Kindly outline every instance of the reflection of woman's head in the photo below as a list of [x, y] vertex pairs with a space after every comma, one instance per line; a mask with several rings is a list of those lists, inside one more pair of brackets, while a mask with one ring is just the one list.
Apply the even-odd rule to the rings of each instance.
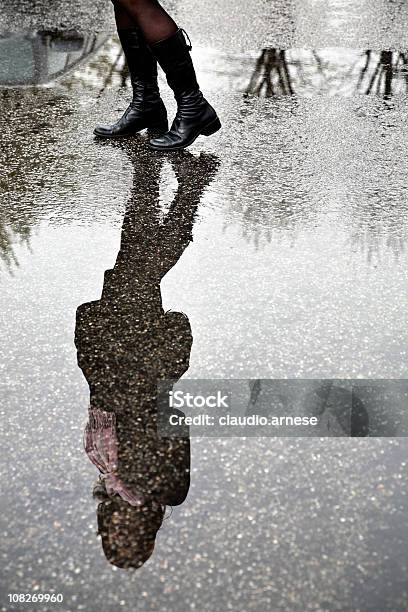
[[154, 549], [156, 535], [162, 524], [164, 516], [164, 508], [153, 502], [149, 502], [141, 506], [132, 506], [119, 498], [102, 502], [98, 507], [98, 532], [102, 539], [102, 545], [105, 556], [110, 563], [120, 568], [140, 568], [150, 557]]

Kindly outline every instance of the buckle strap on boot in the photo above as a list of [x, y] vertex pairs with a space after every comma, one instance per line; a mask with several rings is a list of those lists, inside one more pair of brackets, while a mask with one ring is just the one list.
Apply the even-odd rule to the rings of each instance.
[[[182, 28], [180, 28], [180, 30], [183, 34], [186, 40], [186, 45], [189, 51], [193, 50], [192, 49], [192, 44], [189, 36], [187, 32]], [[188, 41], [188, 45], [187, 43]]]

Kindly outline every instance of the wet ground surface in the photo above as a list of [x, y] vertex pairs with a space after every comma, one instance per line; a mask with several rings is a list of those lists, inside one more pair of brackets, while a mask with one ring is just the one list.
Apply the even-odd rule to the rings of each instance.
[[[84, 453], [82, 440], [89, 402], [89, 386], [77, 364], [77, 349], [89, 360], [96, 345], [81, 340], [77, 308], [96, 300], [118, 337], [105, 326], [97, 350], [109, 356], [126, 336], [125, 361], [116, 380], [122, 385], [133, 363], [132, 345], [151, 355], [140, 335], [127, 336], [126, 323], [138, 302], [138, 320], [155, 321], [156, 313], [171, 310], [188, 316], [192, 339], [176, 327], [181, 362], [189, 360], [188, 378], [330, 378], [407, 379], [407, 160], [407, 5], [402, 2], [247, 3], [240, 12], [230, 0], [217, 4], [186, 2], [170, 4], [194, 41], [194, 56], [203, 89], [219, 112], [225, 128], [211, 139], [198, 140], [188, 156], [150, 156], [143, 137], [128, 146], [96, 143], [91, 135], [95, 122], [125, 108], [130, 92], [123, 84], [122, 61], [114, 38], [109, 3], [55, 3], [50, 10], [36, 1], [17, 11], [14, 2], [5, 1], [0, 13], [1, 28], [16, 35], [1, 38], [0, 78], [39, 78], [35, 56], [30, 55], [34, 39], [41, 61], [41, 75], [72, 69], [41, 88], [0, 88], [1, 109], [0, 186], [1, 321], [2, 511], [1, 609], [22, 609], [8, 602], [8, 592], [63, 592], [63, 610], [325, 610], [398, 611], [407, 609], [406, 439], [333, 440], [271, 439], [191, 440], [191, 487], [186, 500], [161, 527], [153, 556], [139, 571], [117, 569], [106, 561], [97, 537], [96, 504], [91, 495], [97, 472]], [[171, 213], [175, 222], [167, 234], [157, 234], [158, 223]], [[162, 351], [166, 349], [160, 325], [155, 332]], [[160, 257], [143, 258], [160, 244]], [[23, 61], [10, 65], [17, 48]], [[114, 316], [119, 299], [124, 317]], [[175, 110], [169, 93], [164, 89], [165, 101]]]

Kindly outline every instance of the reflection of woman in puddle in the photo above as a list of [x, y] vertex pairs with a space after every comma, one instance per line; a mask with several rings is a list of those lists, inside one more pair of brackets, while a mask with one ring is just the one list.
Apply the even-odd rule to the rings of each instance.
[[89, 385], [90, 391], [89, 419], [84, 438], [86, 452], [101, 474], [93, 494], [101, 500], [98, 510], [98, 524], [104, 551], [109, 561], [120, 568], [139, 567], [152, 555], [157, 532], [162, 523], [166, 507], [181, 504], [188, 493], [190, 460], [188, 429], [183, 428], [172, 438], [160, 437], [157, 431], [157, 380], [177, 380], [188, 370], [192, 339], [191, 329], [187, 316], [178, 312], [164, 312], [160, 289], [161, 279], [176, 263], [191, 240], [191, 233], [197, 208], [203, 192], [214, 176], [217, 165], [213, 157], [185, 155], [171, 160], [178, 182], [178, 190], [164, 220], [160, 222], [159, 184], [163, 160], [158, 158], [138, 159], [134, 169], [134, 181], [123, 224], [120, 249], [113, 269], [106, 271], [101, 299], [78, 307], [75, 340], [78, 352], [78, 363]]

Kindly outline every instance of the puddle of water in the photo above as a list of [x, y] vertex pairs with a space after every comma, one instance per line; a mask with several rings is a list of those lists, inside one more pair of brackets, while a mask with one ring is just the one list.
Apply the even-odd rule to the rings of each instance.
[[[399, 607], [405, 595], [406, 561], [405, 502], [401, 486], [405, 471], [405, 442], [370, 440], [369, 444], [319, 441], [195, 441], [191, 445], [192, 480], [188, 498], [158, 532], [155, 554], [139, 571], [129, 574], [108, 564], [96, 534], [97, 518], [91, 492], [96, 471], [86, 457], [81, 443], [89, 405], [101, 409], [126, 405], [148, 406], [148, 392], [136, 384], [141, 365], [151, 373], [160, 368], [193, 377], [406, 377], [407, 214], [406, 189], [406, 80], [401, 53], [325, 48], [312, 51], [283, 44], [272, 46], [252, 40], [251, 53], [200, 48], [194, 50], [201, 79], [223, 117], [224, 130], [212, 140], [196, 143], [192, 156], [166, 161], [146, 154], [142, 143], [134, 147], [95, 144], [90, 133], [95, 120], [127, 104], [124, 65], [114, 38], [89, 59], [84, 35], [81, 50], [58, 50], [68, 68], [75, 52], [88, 62], [45, 88], [1, 90], [4, 144], [0, 156], [7, 173], [1, 177], [1, 291], [2, 378], [6, 403], [1, 412], [6, 426], [2, 469], [8, 476], [2, 503], [5, 553], [1, 592], [62, 589], [70, 609], [133, 609], [136, 596], [139, 609], [226, 609], [238, 601], [247, 609], [305, 609], [311, 592], [318, 592], [318, 607], [331, 610], [329, 602], [359, 601], [360, 609], [369, 611], [376, 601], [385, 610]], [[337, 1], [338, 12], [331, 24], [332, 31], [349, 22], [357, 6], [349, 1], [346, 14]], [[151, 440], [140, 447], [153, 459], [144, 466], [166, 470]], [[52, 82], [56, 65], [51, 45], [42, 48]], [[391, 560], [374, 554], [384, 545], [384, 528], [394, 553]], [[294, 32], [285, 26], [293, 6], [279, 14], [288, 40]], [[119, 454], [133, 426], [119, 428]], [[147, 476], [132, 454], [130, 471]], [[156, 502], [167, 502], [162, 484]], [[316, 571], [324, 557], [325, 575]], [[213, 37], [223, 36], [224, 21]], [[379, 586], [378, 576], [393, 589]]]

